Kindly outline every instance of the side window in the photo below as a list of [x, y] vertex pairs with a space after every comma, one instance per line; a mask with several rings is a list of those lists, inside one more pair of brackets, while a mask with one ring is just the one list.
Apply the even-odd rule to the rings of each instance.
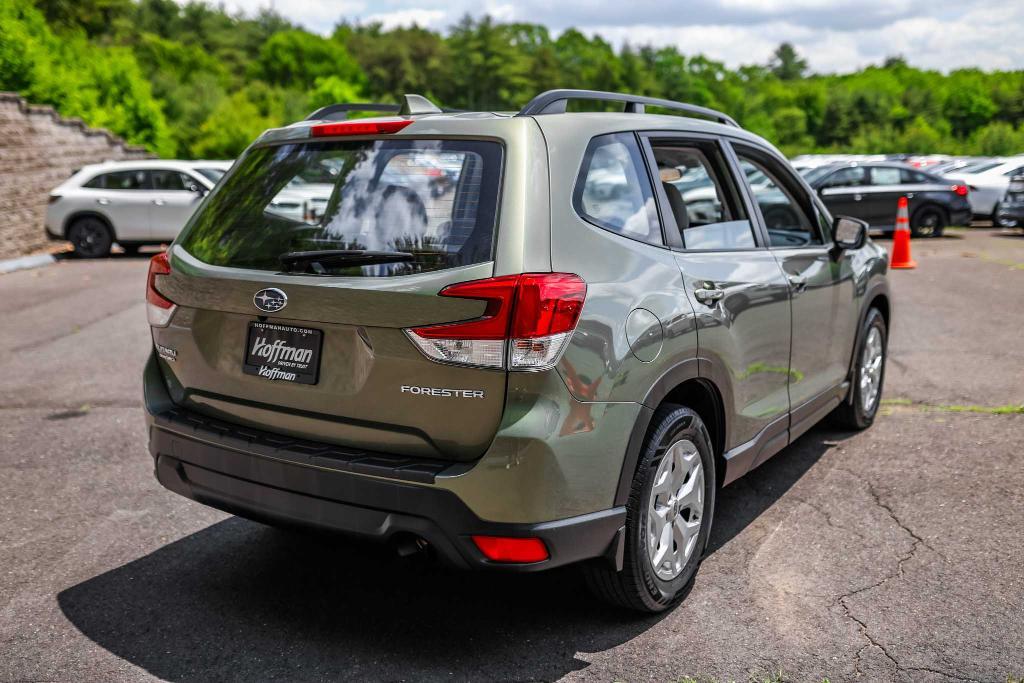
[[759, 208], [769, 235], [770, 246], [783, 247], [795, 247], [824, 243], [817, 227], [808, 217], [806, 197], [802, 203], [797, 198], [804, 194], [798, 182], [788, 177], [781, 166], [768, 158], [754, 158], [737, 149], [741, 169], [746, 176], [748, 185]]
[[588, 147], [574, 193], [574, 209], [587, 221], [609, 231], [637, 240], [660, 245], [663, 241], [652, 189], [636, 138], [631, 134], [620, 133], [595, 137]]
[[920, 172], [907, 169], [900, 169], [902, 184], [927, 184], [938, 183], [939, 181], [928, 176]]
[[84, 182], [83, 187], [93, 189], [104, 189], [106, 186], [106, 182], [107, 174], [101, 174], [94, 177], [85, 183]]
[[890, 167], [873, 167], [870, 169], [871, 177], [871, 185], [878, 186], [884, 186], [899, 185], [901, 182], [901, 169]]
[[143, 170], [133, 170], [131, 171], [121, 171], [104, 174], [93, 179], [86, 184], [86, 187], [95, 188], [101, 188], [111, 190], [138, 190], [147, 188], [147, 172]]
[[186, 186], [183, 181], [183, 177], [179, 172], [171, 170], [155, 170], [150, 171], [153, 187], [153, 189], [161, 191], [186, 191]]
[[718, 250], [752, 248], [756, 246], [752, 224], [744, 214], [720, 152], [715, 145], [695, 145], [673, 142], [654, 142], [652, 146], [661, 182], [669, 207], [682, 236], [684, 248], [695, 250]]
[[1024, 173], [1024, 166], [1022, 166], [1009, 171], [1003, 174], [1005, 176], [1012, 177]]
[[849, 167], [836, 171], [826, 178], [822, 184], [822, 188], [832, 188], [855, 187], [867, 185], [866, 176], [866, 170], [862, 167]]

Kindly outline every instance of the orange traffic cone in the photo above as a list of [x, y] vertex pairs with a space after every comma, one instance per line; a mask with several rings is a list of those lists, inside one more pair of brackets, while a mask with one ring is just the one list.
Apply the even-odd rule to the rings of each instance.
[[895, 269], [911, 269], [916, 268], [916, 262], [911, 258], [910, 231], [908, 212], [908, 199], [904, 196], [898, 199], [898, 209], [893, 240], [893, 247], [890, 268]]

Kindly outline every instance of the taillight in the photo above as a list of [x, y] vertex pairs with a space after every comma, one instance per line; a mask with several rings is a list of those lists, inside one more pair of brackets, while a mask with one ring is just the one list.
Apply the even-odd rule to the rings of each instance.
[[477, 547], [488, 560], [505, 563], [531, 563], [543, 561], [549, 559], [549, 553], [543, 541], [535, 537], [501, 537], [476, 535], [471, 538]]
[[147, 279], [147, 287], [146, 298], [148, 323], [154, 327], [164, 327], [168, 325], [176, 307], [174, 303], [161, 295], [155, 288], [156, 276], [161, 275], [169, 275], [171, 271], [169, 259], [167, 252], [163, 252], [153, 257], [150, 261]]
[[373, 121], [349, 121], [314, 125], [311, 129], [311, 136], [316, 137], [362, 135], [393, 134], [398, 132], [413, 122], [411, 119], [397, 119], [393, 120]]
[[967, 196], [969, 191], [968, 186], [959, 184], [954, 184], [956, 185], [951, 186], [951, 190], [955, 192], [959, 196]]
[[500, 369], [507, 366], [510, 370], [545, 370], [554, 366], [577, 324], [586, 294], [586, 283], [577, 275], [561, 273], [535, 273], [515, 276], [505, 276], [454, 284], [438, 292], [442, 296], [482, 300], [487, 302], [483, 317], [468, 321], [407, 329], [409, 337], [427, 357], [440, 362]]

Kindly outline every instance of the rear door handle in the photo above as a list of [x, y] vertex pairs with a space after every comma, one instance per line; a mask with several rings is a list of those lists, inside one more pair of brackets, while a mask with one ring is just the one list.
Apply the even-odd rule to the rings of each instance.
[[109, 205], [111, 203], [109, 199], [107, 198], [99, 198], [96, 200], [97, 204], [105, 206]]
[[162, 199], [154, 199], [153, 201], [152, 199], [152, 203], [157, 206], [164, 206], [166, 202]]
[[713, 286], [712, 283], [705, 283], [705, 285], [712, 285], [711, 287], [704, 287], [696, 289], [694, 293], [695, 298], [702, 303], [708, 306], [713, 306], [724, 297], [724, 290], [718, 289]]
[[788, 280], [795, 294], [799, 294], [806, 290], [806, 279], [804, 276], [794, 275], [789, 275]]
[[860, 194], [855, 194], [854, 196], [854, 200], [857, 201], [861, 201], [862, 199], [862, 195]]

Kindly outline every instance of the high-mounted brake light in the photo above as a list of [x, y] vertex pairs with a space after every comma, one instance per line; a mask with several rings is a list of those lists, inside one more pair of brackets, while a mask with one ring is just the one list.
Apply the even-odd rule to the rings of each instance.
[[509, 563], [531, 563], [544, 561], [549, 558], [549, 553], [544, 543], [540, 538], [532, 537], [501, 537], [476, 535], [471, 538], [477, 547], [486, 558], [494, 562]]
[[951, 190], [955, 192], [959, 196], [967, 196], [969, 191], [968, 186], [959, 184], [955, 184], [951, 186]]
[[171, 271], [169, 259], [167, 252], [161, 252], [150, 260], [147, 278], [147, 287], [146, 298], [148, 323], [154, 327], [167, 327], [177, 306], [158, 292], [155, 286], [157, 275], [169, 275]]
[[407, 329], [408, 336], [427, 357], [440, 362], [494, 368], [507, 367], [512, 370], [545, 370], [554, 366], [577, 324], [586, 295], [586, 283], [577, 275], [561, 273], [534, 273], [499, 277], [450, 285], [439, 292], [440, 296], [481, 300], [488, 303], [482, 317], [467, 321]]
[[411, 119], [397, 119], [393, 120], [373, 121], [350, 121], [313, 125], [310, 132], [313, 137], [343, 136], [389, 134], [397, 133], [413, 122]]

